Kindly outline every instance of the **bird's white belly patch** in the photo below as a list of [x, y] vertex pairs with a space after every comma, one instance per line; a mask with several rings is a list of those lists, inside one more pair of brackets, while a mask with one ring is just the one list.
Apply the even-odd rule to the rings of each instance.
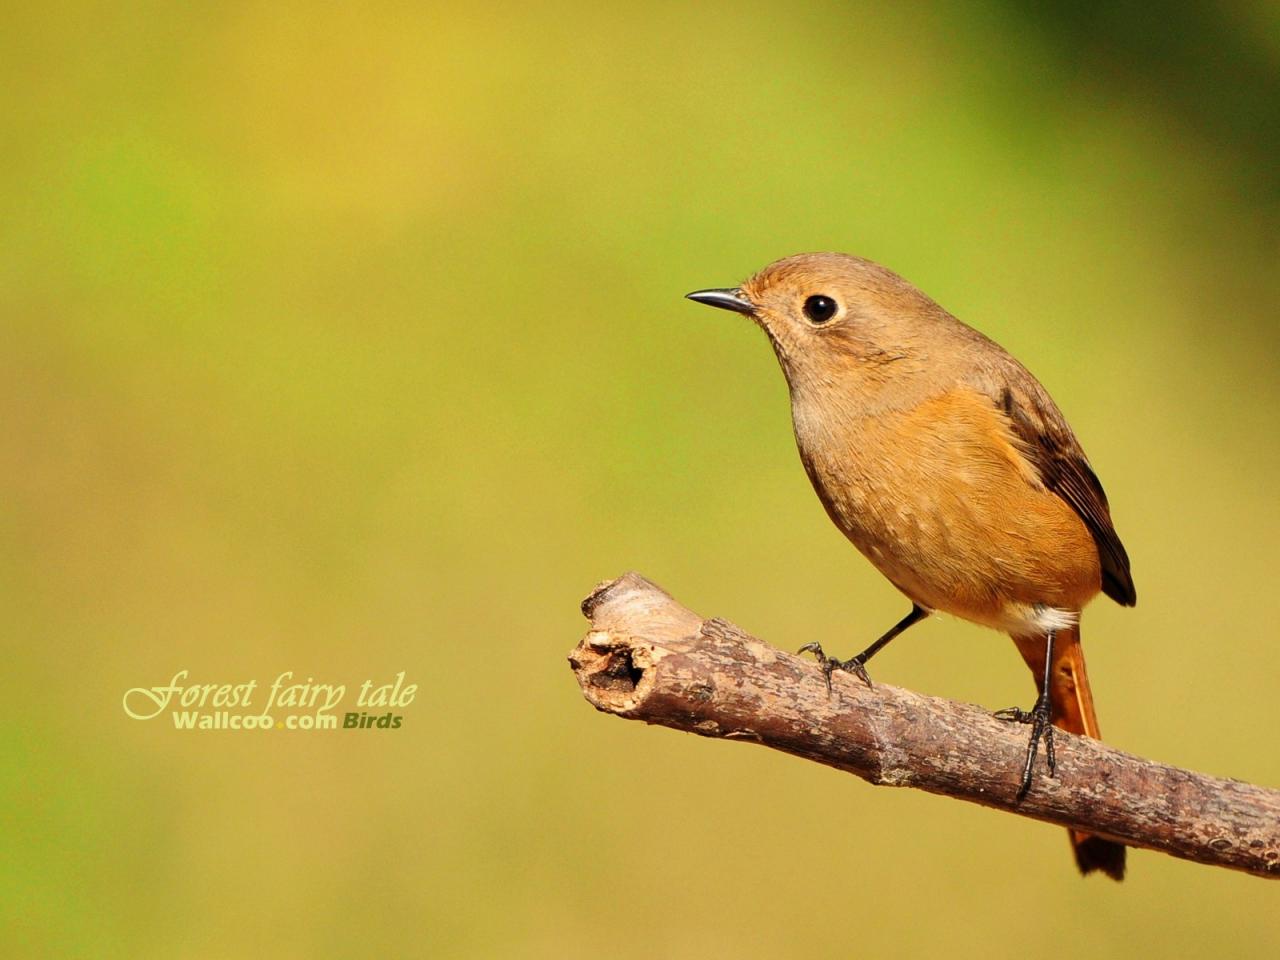
[[1073, 628], [1078, 622], [1079, 612], [1051, 607], [1042, 604], [1028, 605], [1019, 604], [1005, 609], [1004, 614], [1005, 623], [1002, 627], [1012, 634], [1023, 636], [1044, 635], [1051, 631], [1056, 633]]

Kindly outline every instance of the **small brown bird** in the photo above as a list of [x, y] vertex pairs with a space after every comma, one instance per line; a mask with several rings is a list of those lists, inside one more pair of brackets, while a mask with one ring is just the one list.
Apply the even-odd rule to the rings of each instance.
[[[1047, 392], [1021, 364], [991, 340], [958, 320], [908, 282], [873, 262], [848, 255], [824, 253], [793, 256], [773, 263], [737, 288], [696, 291], [688, 299], [748, 315], [767, 333], [789, 384], [795, 436], [804, 468], [834, 524], [914, 604], [910, 613], [861, 653], [845, 662], [826, 656], [817, 643], [801, 649], [816, 653], [828, 678], [838, 668], [869, 682], [864, 664], [896, 636], [936, 610], [1009, 633], [1036, 678], [1039, 694], [1030, 712], [1012, 708], [996, 715], [1033, 726], [1017, 796], [1028, 791], [1041, 738], [1051, 776], [1054, 772], [1053, 726], [1093, 738], [1100, 737], [1080, 640], [1079, 613], [1100, 590], [1127, 607], [1137, 602], [1127, 555], [1110, 519], [1108, 501], [1073, 432]], [[1101, 871], [1118, 880], [1124, 876], [1125, 847], [1109, 840], [1072, 831], [1071, 842], [1081, 872]]]

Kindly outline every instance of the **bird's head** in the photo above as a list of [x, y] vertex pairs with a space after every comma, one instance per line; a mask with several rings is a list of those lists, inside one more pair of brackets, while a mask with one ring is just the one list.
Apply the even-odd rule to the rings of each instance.
[[923, 370], [929, 361], [929, 346], [956, 321], [910, 283], [873, 262], [843, 253], [798, 254], [772, 263], [737, 288], [699, 290], [687, 295], [690, 300], [748, 315], [768, 334], [792, 389], [824, 384], [877, 381]]

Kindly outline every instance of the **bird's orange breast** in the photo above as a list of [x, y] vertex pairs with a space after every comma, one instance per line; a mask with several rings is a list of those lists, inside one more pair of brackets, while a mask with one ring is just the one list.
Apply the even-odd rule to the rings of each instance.
[[1030, 611], [1045, 607], [1077, 613], [1100, 589], [1101, 574], [1097, 548], [1086, 526], [1069, 505], [1042, 485], [1032, 464], [1023, 456], [1006, 420], [986, 397], [963, 387], [925, 400], [907, 410], [884, 411], [873, 416], [844, 417], [806, 407], [824, 398], [792, 398], [796, 437], [806, 469], [832, 520], [873, 564], [908, 596], [927, 607], [1014, 633], [1024, 630]]

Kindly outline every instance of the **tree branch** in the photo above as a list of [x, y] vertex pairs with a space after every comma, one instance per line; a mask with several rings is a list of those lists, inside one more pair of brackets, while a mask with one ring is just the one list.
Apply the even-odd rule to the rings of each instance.
[[1057, 778], [1049, 778], [1041, 760], [1032, 789], [1021, 803], [1015, 799], [1026, 743], [1027, 729], [999, 721], [979, 707], [924, 695], [878, 683], [870, 689], [851, 676], [836, 672], [830, 696], [817, 664], [770, 647], [721, 619], [701, 619], [637, 573], [600, 585], [581, 605], [593, 627], [568, 658], [586, 699], [603, 712], [711, 737], [755, 742], [849, 772], [878, 785], [911, 786], [1200, 862], [1280, 879], [1280, 791], [1192, 772], [1129, 755], [1089, 738], [1057, 732]]

